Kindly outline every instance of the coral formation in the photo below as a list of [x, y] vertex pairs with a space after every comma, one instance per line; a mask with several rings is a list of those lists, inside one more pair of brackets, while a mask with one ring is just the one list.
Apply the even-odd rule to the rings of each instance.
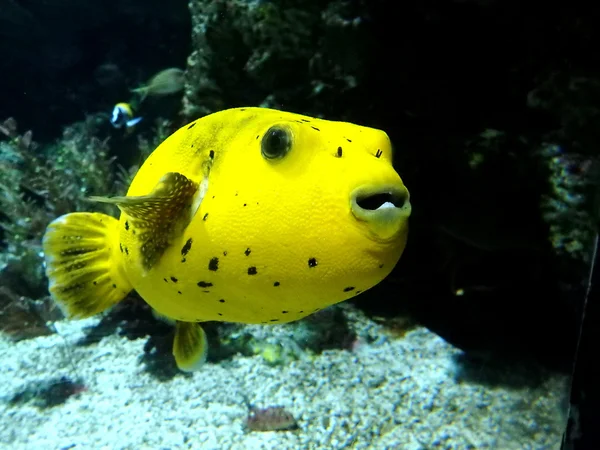
[[0, 278], [9, 272], [18, 279], [3, 283], [22, 295], [43, 296], [46, 290], [43, 272], [41, 249], [41, 237], [48, 223], [53, 219], [67, 212], [94, 209], [108, 211], [104, 205], [94, 205], [85, 199], [90, 195], [104, 195], [113, 191], [113, 178], [107, 142], [97, 138], [95, 130], [99, 119], [95, 116], [88, 116], [86, 120], [66, 128], [61, 139], [52, 145], [43, 147], [32, 141], [30, 131], [22, 135], [18, 133], [14, 119], [5, 122], [3, 128], [9, 140], [0, 141], [0, 161], [3, 177], [0, 181], [0, 199], [1, 223], [4, 235], [5, 249], [0, 255]]
[[54, 310], [52, 303], [45, 300], [32, 300], [15, 294], [4, 286], [0, 286], [0, 331], [11, 337], [14, 341], [51, 334], [53, 331], [46, 323], [47, 320], [61, 318], [60, 314], [50, 315], [48, 309]]
[[594, 158], [571, 152], [567, 152], [560, 146], [556, 144], [546, 144], [539, 151], [545, 156], [549, 166], [551, 190], [548, 195], [543, 198], [542, 207], [543, 216], [549, 225], [550, 239], [553, 247], [558, 254], [575, 262], [583, 262], [587, 264], [591, 262], [593, 240], [595, 235], [599, 217], [598, 212], [598, 177], [599, 161]]
[[48, 296], [41, 249], [41, 239], [48, 223], [60, 215], [75, 211], [98, 211], [113, 215], [118, 212], [110, 206], [89, 201], [88, 197], [94, 195], [123, 195], [139, 166], [155, 147], [173, 131], [171, 121], [158, 117], [149, 132], [140, 134], [130, 141], [116, 140], [109, 146], [109, 138], [100, 138], [104, 133], [106, 119], [103, 114], [87, 115], [86, 119], [66, 127], [61, 138], [51, 143], [40, 144], [34, 141], [32, 131], [19, 132], [16, 120], [11, 117], [0, 124], [0, 168], [3, 175], [0, 185], [0, 276], [3, 330], [17, 340], [51, 332], [44, 322], [63, 317]]
[[353, 108], [349, 102], [336, 109], [335, 97], [352, 90], [362, 81], [368, 62], [370, 40], [365, 20], [368, 10], [364, 2], [329, 1], [324, 3], [316, 1], [305, 2], [293, 1], [194, 0], [189, 4], [192, 20], [192, 38], [193, 50], [188, 59], [186, 90], [183, 113], [189, 119], [232, 106], [249, 104], [271, 107], [291, 105], [307, 114], [349, 116]]
[[540, 145], [539, 151], [548, 165], [550, 189], [542, 199], [542, 211], [544, 219], [549, 225], [549, 238], [556, 253], [581, 270], [590, 262], [592, 245], [600, 217], [600, 181], [600, 160], [596, 145], [600, 136], [596, 125], [600, 117], [600, 77], [555, 71], [539, 79], [537, 87], [529, 93], [527, 100], [530, 107], [545, 112], [555, 118], [559, 126], [546, 135], [546, 141]]

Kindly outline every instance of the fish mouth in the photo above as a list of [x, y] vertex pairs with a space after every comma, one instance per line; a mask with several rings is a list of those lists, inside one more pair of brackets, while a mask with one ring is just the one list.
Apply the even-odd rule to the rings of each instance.
[[405, 227], [411, 212], [410, 196], [408, 190], [403, 186], [362, 186], [354, 191], [351, 196], [351, 208], [353, 216], [360, 222], [364, 222], [375, 237], [381, 240], [393, 240]]

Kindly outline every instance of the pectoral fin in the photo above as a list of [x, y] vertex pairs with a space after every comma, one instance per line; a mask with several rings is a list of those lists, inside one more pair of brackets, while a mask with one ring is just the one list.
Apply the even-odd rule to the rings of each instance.
[[144, 269], [148, 270], [155, 265], [173, 240], [180, 236], [189, 223], [193, 214], [192, 205], [197, 203], [198, 184], [179, 173], [170, 172], [164, 175], [150, 194], [142, 196], [108, 197], [89, 197], [94, 201], [114, 204], [131, 218], [130, 225], [135, 230]]

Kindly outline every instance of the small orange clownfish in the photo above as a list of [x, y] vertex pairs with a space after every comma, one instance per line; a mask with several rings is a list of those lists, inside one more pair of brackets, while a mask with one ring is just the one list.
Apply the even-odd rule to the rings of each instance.
[[134, 126], [142, 120], [142, 117], [134, 117], [134, 113], [133, 109], [129, 103], [119, 103], [114, 106], [110, 120], [112, 125], [116, 128], [121, 128], [125, 127], [128, 128]]

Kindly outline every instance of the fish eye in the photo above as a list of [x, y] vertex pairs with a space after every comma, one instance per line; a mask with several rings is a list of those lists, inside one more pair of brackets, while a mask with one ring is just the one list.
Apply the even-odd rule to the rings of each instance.
[[264, 135], [261, 142], [261, 152], [264, 158], [269, 159], [276, 159], [285, 156], [291, 148], [292, 144], [292, 136], [290, 130], [279, 125], [275, 125], [268, 129]]

